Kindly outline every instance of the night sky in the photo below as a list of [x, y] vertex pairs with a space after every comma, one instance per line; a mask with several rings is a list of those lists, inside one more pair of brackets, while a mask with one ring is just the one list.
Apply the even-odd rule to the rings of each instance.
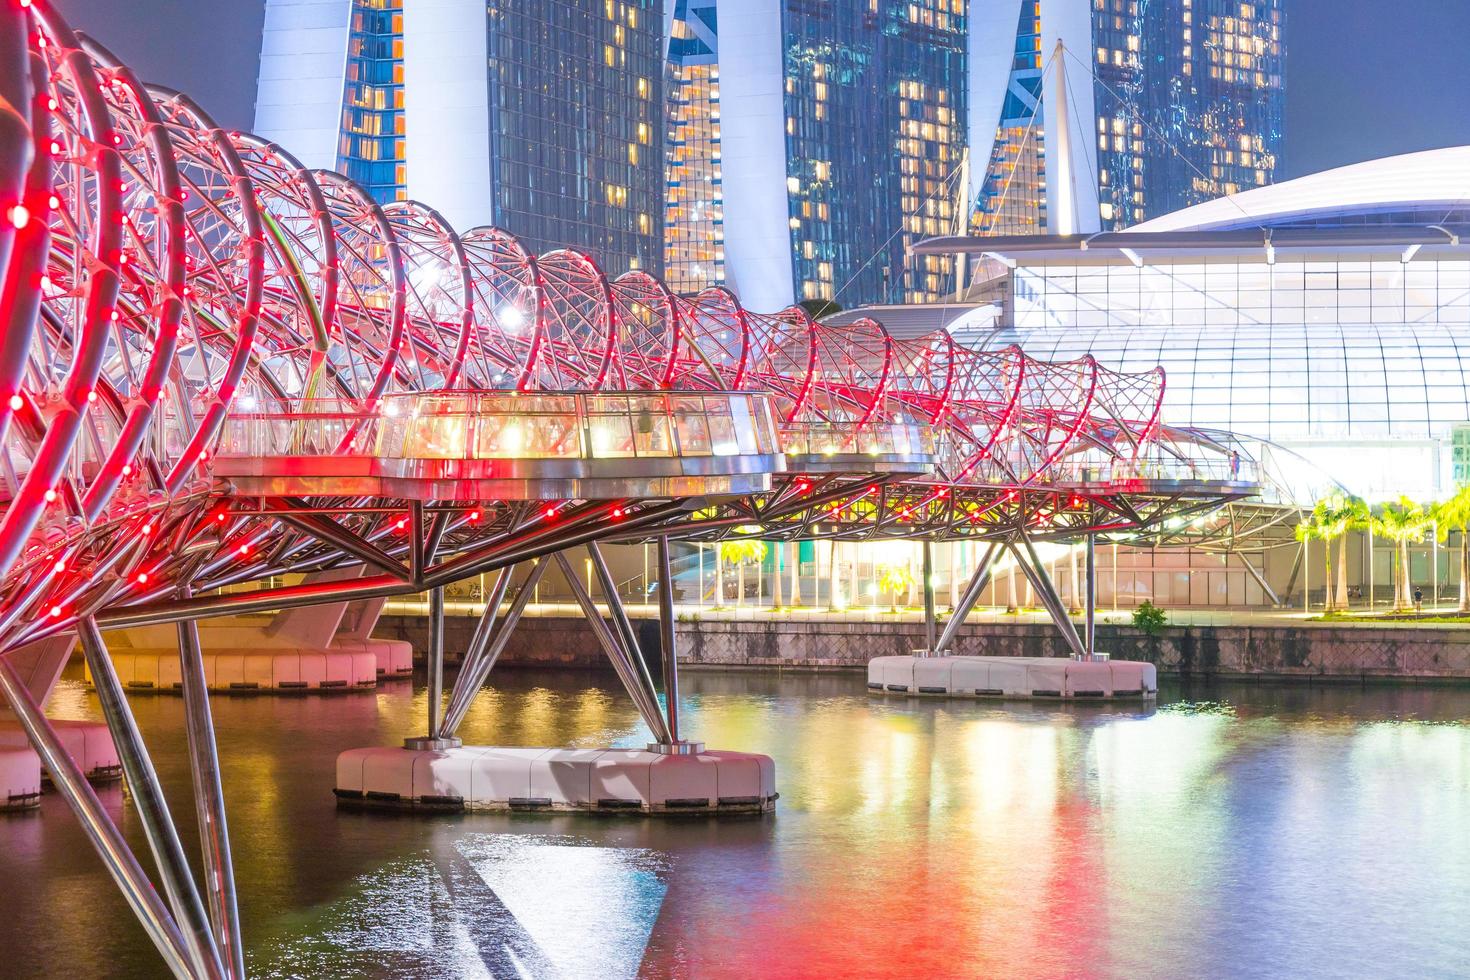
[[[1465, 64], [1465, 46], [1470, 37], [1470, 0], [1286, 0], [1288, 56], [1287, 140], [1280, 179], [1398, 152], [1470, 143], [1470, 77]], [[188, 92], [226, 128], [250, 129], [263, 7], [259, 0], [55, 0], [74, 28], [90, 33], [132, 66], [142, 78]]]

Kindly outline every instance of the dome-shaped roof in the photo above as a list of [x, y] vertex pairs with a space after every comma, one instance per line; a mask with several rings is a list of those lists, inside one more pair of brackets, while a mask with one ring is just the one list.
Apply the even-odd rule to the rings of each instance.
[[1362, 224], [1366, 221], [1425, 224], [1454, 220], [1451, 213], [1470, 209], [1470, 146], [1456, 146], [1387, 157], [1336, 168], [1224, 197], [1155, 218], [1131, 227], [1133, 232], [1157, 232], [1191, 230], [1219, 230], [1258, 226]]

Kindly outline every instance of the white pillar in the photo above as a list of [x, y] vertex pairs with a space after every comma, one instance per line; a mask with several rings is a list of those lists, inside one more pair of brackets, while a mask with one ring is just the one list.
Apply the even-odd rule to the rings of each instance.
[[431, 204], [455, 227], [462, 230], [494, 223], [494, 191], [490, 153], [491, 113], [487, 46], [488, 30], [485, 0], [412, 0], [403, 6], [407, 196]]
[[266, 0], [253, 130], [261, 136], [279, 144], [309, 168], [335, 169], [342, 114], [351, 0]]

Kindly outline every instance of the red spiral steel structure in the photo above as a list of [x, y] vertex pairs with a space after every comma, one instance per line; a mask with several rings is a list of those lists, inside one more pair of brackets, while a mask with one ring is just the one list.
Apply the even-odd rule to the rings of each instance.
[[[991, 542], [963, 601], [973, 604], [1002, 545], [1028, 573], [1077, 656], [1090, 656], [1031, 546], [1032, 539], [1187, 528], [1195, 517], [1253, 492], [1231, 439], [1162, 425], [1163, 371], [1121, 375], [1087, 359], [1041, 362], [1016, 349], [969, 349], [946, 333], [899, 340], [873, 318], [823, 324], [797, 305], [772, 314], [748, 310], [724, 287], [680, 296], [642, 270], [609, 277], [590, 256], [569, 248], [536, 255], [503, 228], [454, 229], [432, 206], [411, 201], [382, 206], [343, 175], [304, 168], [285, 150], [249, 134], [223, 131], [185, 95], [144, 84], [99, 44], [75, 35], [45, 0], [0, 0], [0, 635], [0, 691], [171, 971], [182, 978], [245, 976], [198, 619], [423, 592], [430, 593], [428, 752], [446, 743], [553, 558], [661, 749], [691, 749], [679, 739], [670, 538], [977, 538]], [[175, 622], [208, 910], [190, 870], [101, 631]], [[40, 707], [44, 697], [16, 666], [44, 646], [66, 653], [78, 636], [163, 888], [157, 892]], [[663, 709], [598, 543], [659, 539]], [[489, 571], [498, 575], [443, 719], [444, 586]], [[606, 624], [563, 553], [584, 545], [609, 611]], [[495, 622], [515, 568], [533, 564], [501, 625]], [[937, 652], [932, 582], [926, 586], [926, 649]]]
[[[224, 132], [185, 95], [145, 85], [99, 44], [76, 36], [47, 3], [4, 0], [0, 185], [0, 427], [7, 453], [0, 476], [0, 650], [69, 626], [79, 617], [159, 604], [186, 586], [196, 591], [344, 562], [364, 562], [420, 586], [436, 558], [447, 572], [502, 567], [466, 558], [533, 536], [658, 512], [623, 529], [710, 538], [727, 534], [956, 536], [1144, 527], [1168, 512], [1146, 488], [1130, 493], [1065, 477], [1083, 460], [1125, 462], [1180, 455], [1160, 419], [1164, 374], [1119, 375], [1091, 360], [1045, 363], [1020, 351], [968, 349], [946, 333], [899, 340], [870, 317], [837, 326], [815, 321], [800, 307], [756, 313], [723, 287], [681, 297], [641, 270], [610, 278], [590, 255], [566, 248], [536, 256], [503, 228], [454, 229], [430, 206], [411, 201], [382, 206], [345, 176], [303, 168], [286, 150], [246, 133]], [[782, 471], [767, 491], [660, 510], [675, 494], [639, 499], [548, 498], [544, 506], [501, 500], [431, 504], [423, 515], [401, 501], [353, 491], [246, 495], [216, 474], [215, 457], [227, 421], [270, 408], [306, 419], [329, 403], [346, 413], [335, 451], [352, 453], [386, 399], [463, 393], [748, 392], [766, 396], [782, 433], [819, 429], [852, 448], [868, 430], [897, 423], [922, 427], [933, 442], [931, 464], [914, 473]], [[1190, 497], [1189, 510], [1218, 503], [1219, 494]]]

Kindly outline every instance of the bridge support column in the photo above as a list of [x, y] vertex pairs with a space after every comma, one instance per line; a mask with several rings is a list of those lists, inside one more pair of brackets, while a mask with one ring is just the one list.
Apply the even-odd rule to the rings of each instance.
[[659, 537], [657, 558], [659, 622], [666, 720], [672, 745], [680, 744], [679, 729], [679, 693], [676, 650], [675, 617], [670, 546], [667, 536]]
[[459, 744], [458, 740], [444, 737], [442, 733], [443, 708], [444, 640], [444, 591], [442, 585], [429, 590], [429, 640], [426, 660], [427, 682], [427, 703], [426, 736], [405, 738], [404, 746], [409, 749], [432, 750], [453, 747]]
[[1278, 607], [1283, 604], [1281, 599], [1260, 571], [1254, 566], [1246, 555], [1233, 551], [1226, 554], [1226, 563], [1231, 555], [1237, 557], [1242, 565], [1262, 589], [1264, 594], [1268, 597], [1274, 606]]
[[[621, 599], [617, 594], [615, 581], [596, 542], [588, 542], [587, 549], [592, 560], [595, 573], [607, 601], [609, 616], [614, 628], [613, 637], [620, 640], [626, 656], [633, 667], [635, 676], [644, 690], [648, 701], [658, 709], [657, 690], [650, 670]], [[675, 741], [666, 718], [660, 713], [666, 738], [659, 738], [659, 745], [671, 744]]]
[[1096, 655], [1096, 598], [1097, 594], [1096, 569], [1095, 534], [1088, 533], [1085, 540], [1085, 588], [1084, 592], [1085, 612], [1084, 644], [1089, 658]]
[[[638, 664], [624, 647], [618, 636], [598, 611], [590, 595], [580, 581], [564, 553], [558, 552], [556, 558], [572, 593], [618, 675], [625, 689], [658, 742], [667, 743], [671, 741], [666, 724], [651, 689], [651, 680], [639, 676]], [[608, 595], [610, 608], [616, 597], [614, 591]]]
[[187, 980], [195, 976], [190, 956], [177, 924], [121, 833], [21, 678], [5, 657], [0, 655], [0, 686], [10, 707], [22, 724], [58, 789], [66, 800], [127, 902], [175, 976]]
[[1000, 546], [997, 542], [991, 542], [962, 594], [953, 614], [939, 637], [934, 652], [937, 656], [948, 652], [960, 628], [990, 580], [994, 556]]
[[924, 656], [933, 656], [937, 654], [937, 629], [933, 575], [932, 541], [925, 539], [922, 543], [922, 564], [925, 641]]
[[[713, 816], [770, 812], [777, 801], [773, 761], [767, 756], [745, 752], [705, 751], [703, 744], [680, 739], [671, 560], [667, 541], [659, 541], [660, 644], [664, 652], [663, 683], [667, 709], [660, 706], [656, 689], [606, 565], [596, 548], [588, 548], [594, 570], [610, 606], [604, 617], [563, 551], [553, 554], [584, 616], [655, 741], [644, 748], [533, 748], [453, 745], [431, 748], [366, 748], [349, 750], [338, 755], [335, 794], [341, 806], [428, 812], [465, 809], [528, 812], [632, 812], [653, 815], [698, 813]], [[440, 732], [446, 742], [455, 732], [475, 692], [512, 633], [550, 558], [535, 565], [476, 665], [474, 676], [462, 676]]]
[[485, 607], [477, 624], [461, 661], [460, 669], [450, 693], [444, 721], [441, 725], [441, 735], [449, 729], [448, 720], [453, 708], [463, 697], [467, 680], [476, 670], [495, 631], [500, 607], [515, 569], [514, 565], [499, 569], [489, 593], [485, 597]]

